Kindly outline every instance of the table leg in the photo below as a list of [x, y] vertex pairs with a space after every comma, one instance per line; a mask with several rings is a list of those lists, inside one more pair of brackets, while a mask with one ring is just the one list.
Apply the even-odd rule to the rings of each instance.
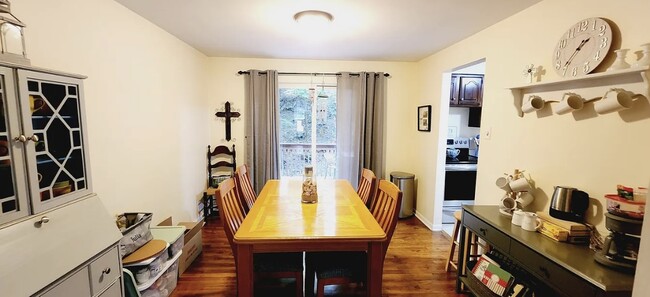
[[383, 261], [383, 247], [381, 242], [373, 242], [369, 244], [368, 252], [367, 277], [367, 296], [381, 296], [382, 294]]
[[237, 259], [236, 264], [238, 296], [241, 297], [248, 297], [253, 296], [253, 273], [254, 275], [253, 266], [253, 260], [252, 245], [245, 245], [237, 244]]
[[458, 251], [457, 277], [456, 288], [456, 293], [461, 293], [462, 289], [462, 284], [460, 280], [460, 276], [465, 276], [465, 265], [467, 253], [466, 249], [467, 245], [466, 246], [467, 236], [467, 230], [461, 221], [461, 223], [459, 231], [460, 235]]

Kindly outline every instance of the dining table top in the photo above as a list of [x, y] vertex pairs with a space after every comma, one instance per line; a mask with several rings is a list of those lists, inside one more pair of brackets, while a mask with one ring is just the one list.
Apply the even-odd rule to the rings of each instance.
[[318, 202], [310, 204], [301, 202], [302, 180], [298, 179], [283, 179], [281, 180], [269, 180], [260, 193], [255, 203], [234, 236], [234, 241], [238, 244], [275, 243], [310, 240], [322, 240], [330, 242], [343, 241], [383, 241], [386, 237], [385, 233], [347, 180], [318, 180]]

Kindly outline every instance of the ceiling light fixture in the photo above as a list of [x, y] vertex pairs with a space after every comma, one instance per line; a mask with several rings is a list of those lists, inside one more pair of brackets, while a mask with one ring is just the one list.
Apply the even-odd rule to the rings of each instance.
[[334, 18], [330, 13], [324, 11], [316, 10], [304, 10], [306, 11], [301, 11], [295, 14], [293, 18], [297, 22], [301, 24], [311, 25], [316, 24], [322, 24], [332, 22]]

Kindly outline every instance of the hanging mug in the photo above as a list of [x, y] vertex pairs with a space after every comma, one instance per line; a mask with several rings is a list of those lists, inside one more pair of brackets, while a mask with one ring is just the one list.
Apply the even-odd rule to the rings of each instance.
[[35, 97], [31, 95], [29, 97], [30, 105], [31, 114], [42, 109], [47, 105], [44, 99], [40, 97]]

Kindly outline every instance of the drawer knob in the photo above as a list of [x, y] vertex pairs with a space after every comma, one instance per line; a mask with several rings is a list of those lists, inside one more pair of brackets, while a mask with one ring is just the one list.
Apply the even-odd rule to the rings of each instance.
[[550, 277], [550, 273], [549, 272], [545, 267], [541, 266], [540, 265], [539, 269], [547, 279], [548, 278]]
[[44, 224], [46, 224], [50, 222], [50, 221], [49, 217], [45, 216], [44, 215], [41, 219], [35, 222], [36, 227], [40, 227]]
[[107, 275], [111, 273], [111, 271], [110, 267], [105, 268], [102, 272], [102, 274], [106, 274]]

